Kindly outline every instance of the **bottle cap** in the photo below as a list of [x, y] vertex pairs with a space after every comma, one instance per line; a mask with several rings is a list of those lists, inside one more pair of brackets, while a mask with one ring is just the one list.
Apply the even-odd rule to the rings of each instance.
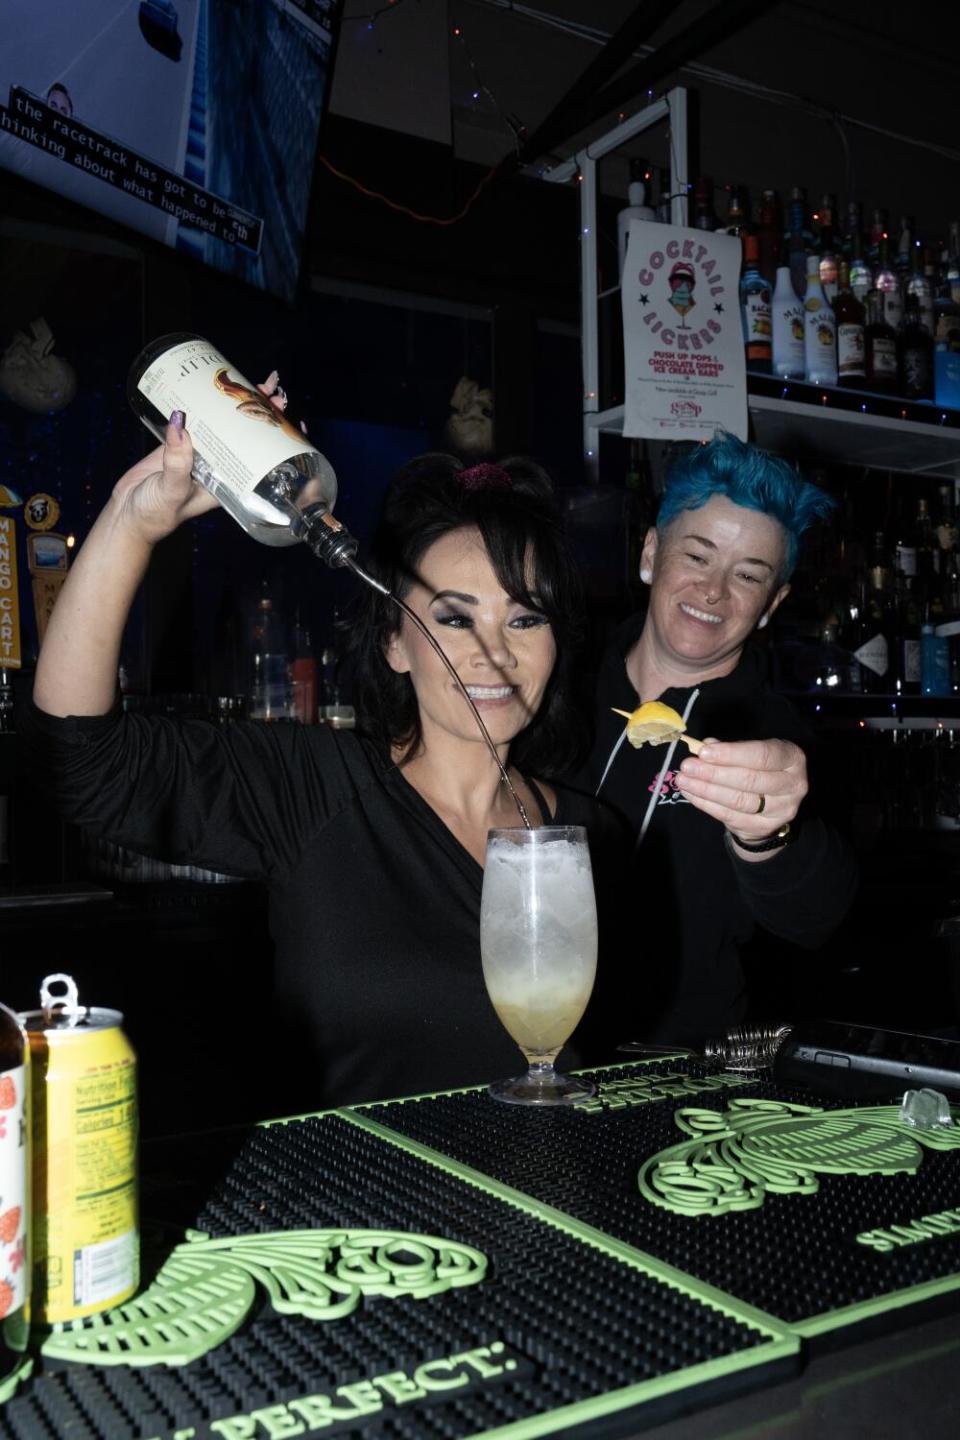
[[754, 266], [758, 263], [759, 257], [759, 241], [756, 235], [747, 233], [742, 236], [743, 258], [745, 264]]

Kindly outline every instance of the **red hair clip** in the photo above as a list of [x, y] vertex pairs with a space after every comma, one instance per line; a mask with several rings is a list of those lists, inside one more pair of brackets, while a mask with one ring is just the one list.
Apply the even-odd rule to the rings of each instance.
[[497, 464], [484, 462], [460, 471], [455, 475], [458, 482], [465, 490], [496, 489], [511, 489], [513, 484], [512, 478], [505, 468]]

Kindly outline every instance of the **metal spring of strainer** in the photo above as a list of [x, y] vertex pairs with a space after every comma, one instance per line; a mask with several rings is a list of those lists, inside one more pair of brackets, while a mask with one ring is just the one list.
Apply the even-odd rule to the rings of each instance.
[[787, 1024], [741, 1027], [729, 1030], [723, 1038], [705, 1041], [704, 1056], [707, 1060], [719, 1061], [729, 1071], [744, 1072], [771, 1068], [778, 1051], [793, 1027]]

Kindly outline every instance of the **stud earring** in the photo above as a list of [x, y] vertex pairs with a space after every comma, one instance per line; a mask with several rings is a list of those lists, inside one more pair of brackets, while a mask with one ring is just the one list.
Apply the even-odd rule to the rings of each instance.
[[644, 566], [640, 571], [640, 578], [643, 583], [650, 584], [652, 581], [652, 570]]
[[769, 614], [764, 614], [759, 620], [757, 626], [758, 630], [766, 627], [769, 621]]

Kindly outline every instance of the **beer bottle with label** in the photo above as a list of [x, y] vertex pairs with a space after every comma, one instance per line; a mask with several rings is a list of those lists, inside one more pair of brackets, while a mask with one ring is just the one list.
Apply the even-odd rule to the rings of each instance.
[[22, 1028], [13, 1012], [0, 1003], [0, 1404], [10, 1396], [27, 1367], [29, 1255], [27, 1245], [29, 1213], [27, 1130], [27, 1111], [29, 1051]]

